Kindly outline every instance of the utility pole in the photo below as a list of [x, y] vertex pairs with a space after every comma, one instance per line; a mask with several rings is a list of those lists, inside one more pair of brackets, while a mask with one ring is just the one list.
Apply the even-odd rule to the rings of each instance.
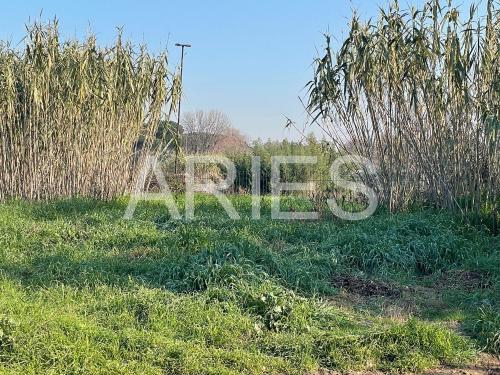
[[181, 54], [180, 77], [180, 88], [178, 104], [177, 113], [178, 114], [176, 130], [176, 138], [177, 144], [175, 150], [174, 173], [177, 174], [178, 155], [180, 146], [179, 143], [180, 139], [179, 138], [180, 134], [179, 133], [180, 124], [181, 110], [182, 87], [183, 71], [184, 49], [192, 46], [189, 44], [176, 43], [174, 46], [181, 47]]

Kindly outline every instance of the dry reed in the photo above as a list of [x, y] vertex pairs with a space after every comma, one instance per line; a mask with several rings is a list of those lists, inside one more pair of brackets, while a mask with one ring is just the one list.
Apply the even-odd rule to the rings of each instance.
[[48, 199], [83, 195], [106, 199], [122, 194], [127, 191], [146, 153], [153, 152], [155, 132], [165, 109], [171, 110], [178, 91], [176, 79], [169, 76], [165, 52], [154, 57], [143, 47], [137, 48], [122, 41], [120, 31], [115, 45], [109, 48], [98, 47], [94, 36], [89, 36], [85, 42], [61, 41], [56, 20], [45, 25], [38, 23], [28, 27], [24, 50], [19, 51], [7, 45], [0, 46], [0, 200], [11, 198]]
[[329, 36], [325, 56], [318, 59], [314, 80], [310, 82], [309, 110], [317, 123], [341, 151], [358, 153], [375, 161], [379, 168], [379, 195], [393, 211], [424, 201], [440, 207], [476, 212], [485, 209], [497, 218], [500, 183], [499, 140], [500, 122], [500, 11], [492, 0], [486, 2], [486, 14], [479, 15], [477, 4], [472, 6], [465, 21], [461, 21], [459, 10], [450, 4], [444, 5], [438, 0], [431, 0], [420, 9], [401, 10], [397, 2], [392, 3], [387, 11], [381, 9], [378, 21], [362, 23], [356, 14], [352, 17], [349, 34], [336, 54], [332, 49]]

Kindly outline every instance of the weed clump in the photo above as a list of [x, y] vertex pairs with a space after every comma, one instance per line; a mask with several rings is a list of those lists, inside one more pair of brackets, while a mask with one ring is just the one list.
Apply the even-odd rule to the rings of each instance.
[[13, 335], [15, 324], [12, 320], [5, 316], [0, 316], [0, 361], [4, 354], [10, 352], [14, 349], [14, 339]]

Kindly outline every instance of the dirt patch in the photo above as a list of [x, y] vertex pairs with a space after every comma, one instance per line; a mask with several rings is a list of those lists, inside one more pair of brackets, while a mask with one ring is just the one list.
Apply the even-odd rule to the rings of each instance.
[[485, 289], [491, 287], [491, 283], [488, 277], [482, 273], [475, 271], [465, 270], [461, 270], [451, 270], [444, 273], [441, 278], [439, 284], [440, 288], [451, 288], [467, 290], [468, 291], [478, 289]]
[[367, 279], [349, 275], [339, 275], [333, 277], [333, 284], [338, 288], [342, 288], [349, 292], [363, 296], [382, 296], [387, 297], [398, 298], [402, 295], [400, 288], [385, 282]]
[[475, 364], [468, 366], [460, 368], [456, 368], [444, 367], [436, 369], [430, 370], [424, 373], [426, 375], [500, 375], [500, 362], [499, 358], [491, 355], [482, 354], [478, 359]]
[[[478, 359], [473, 365], [458, 368], [444, 367], [433, 369], [420, 373], [423, 375], [500, 375], [500, 360], [495, 356], [483, 354]], [[310, 374], [313, 375], [384, 375], [384, 373], [379, 371], [359, 372], [341, 372], [325, 370], [320, 370]], [[410, 375], [414, 373], [406, 373]]]
[[[404, 286], [350, 275], [340, 275], [333, 278], [333, 283], [341, 292], [331, 297], [331, 303], [341, 307], [363, 311], [369, 311], [374, 314], [395, 319], [405, 320], [410, 316], [421, 316], [421, 314], [442, 314], [453, 313], [455, 307], [447, 304], [443, 299], [443, 293], [451, 289], [459, 289], [463, 291], [472, 291], [491, 287], [491, 282], [486, 274], [474, 271], [464, 270], [450, 270], [433, 280], [432, 287], [419, 285]], [[424, 375], [500, 375], [500, 358], [482, 353], [473, 364], [457, 368], [444, 366], [420, 373]], [[360, 372], [344, 372], [321, 370], [311, 374], [318, 375], [382, 375], [385, 373], [376, 371]], [[459, 329], [457, 321], [452, 319], [443, 322], [451, 329], [455, 330]]]

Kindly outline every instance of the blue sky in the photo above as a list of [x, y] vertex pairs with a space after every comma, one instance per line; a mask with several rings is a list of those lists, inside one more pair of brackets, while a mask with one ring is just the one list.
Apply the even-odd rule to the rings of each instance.
[[304, 86], [312, 77], [312, 62], [324, 45], [323, 33], [328, 32], [340, 40], [344, 36], [352, 9], [357, 9], [363, 17], [376, 16], [378, 5], [385, 5], [388, 0], [310, 0], [232, 1], [226, 0], [186, 1], [73, 1], [54, 0], [42, 1], [4, 2], [0, 16], [0, 39], [17, 42], [24, 36], [24, 26], [29, 20], [38, 19], [41, 11], [43, 21], [58, 16], [63, 36], [83, 38], [89, 29], [93, 30], [101, 44], [111, 44], [116, 36], [116, 26], [124, 26], [124, 37], [137, 43], [146, 43], [153, 52], [168, 47], [171, 66], [178, 65], [180, 51], [173, 45], [177, 42], [188, 42], [192, 44], [185, 57], [185, 68], [183, 110], [205, 109], [219, 109], [229, 116], [234, 126], [251, 138], [298, 138], [296, 133], [284, 129], [284, 114], [302, 125], [307, 118], [297, 97], [305, 95]]

